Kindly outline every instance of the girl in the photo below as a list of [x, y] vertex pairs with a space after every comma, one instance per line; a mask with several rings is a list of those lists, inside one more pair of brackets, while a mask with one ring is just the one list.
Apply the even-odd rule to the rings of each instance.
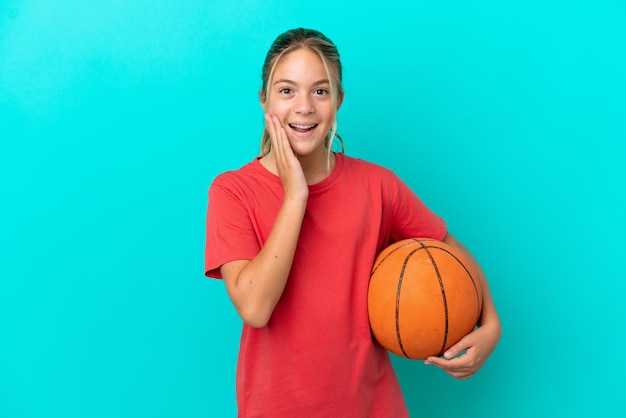
[[[205, 268], [207, 277], [223, 278], [228, 294], [244, 322], [237, 371], [237, 398], [240, 417], [408, 417], [408, 413], [388, 353], [372, 339], [367, 314], [367, 292], [370, 273], [376, 253], [393, 242], [410, 237], [428, 237], [448, 242], [473, 260], [465, 248], [447, 231], [444, 221], [428, 209], [409, 188], [390, 171], [379, 166], [330, 151], [337, 129], [336, 114], [343, 100], [341, 60], [334, 44], [319, 31], [295, 28], [279, 36], [271, 46], [263, 66], [260, 99], [266, 122], [260, 156], [240, 169], [218, 175], [209, 190]], [[466, 379], [478, 371], [497, 344], [500, 336], [500, 323], [485, 279], [481, 272], [484, 299], [480, 326], [445, 353], [444, 358], [430, 357], [424, 363], [435, 365], [456, 378]]]

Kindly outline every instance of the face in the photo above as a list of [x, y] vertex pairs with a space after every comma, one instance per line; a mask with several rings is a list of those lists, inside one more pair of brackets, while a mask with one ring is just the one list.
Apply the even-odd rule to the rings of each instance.
[[291, 146], [295, 154], [299, 156], [318, 155], [324, 156], [325, 152], [324, 144], [331, 128], [334, 118], [332, 100], [330, 92], [330, 83], [322, 61], [316, 53], [305, 48], [302, 48], [291, 52], [281, 58], [274, 70], [273, 77], [267, 87], [267, 97], [261, 97], [264, 111], [279, 118], [286, 132]]

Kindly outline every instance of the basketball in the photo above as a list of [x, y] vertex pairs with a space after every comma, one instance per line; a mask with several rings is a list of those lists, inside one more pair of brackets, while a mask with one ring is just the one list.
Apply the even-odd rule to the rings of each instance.
[[475, 328], [480, 316], [482, 303], [480, 282], [462, 255], [450, 245], [437, 240], [416, 238], [396, 242], [379, 253], [375, 260], [371, 275], [368, 293], [368, 313], [373, 336], [386, 349], [399, 356], [414, 359], [425, 359], [430, 356], [439, 356]]

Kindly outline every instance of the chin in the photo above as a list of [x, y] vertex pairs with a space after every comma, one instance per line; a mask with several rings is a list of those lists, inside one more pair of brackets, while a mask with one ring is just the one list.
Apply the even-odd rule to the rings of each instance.
[[290, 141], [290, 144], [293, 151], [297, 156], [307, 156], [321, 152], [325, 152], [324, 142], [314, 142], [304, 141], [300, 140]]

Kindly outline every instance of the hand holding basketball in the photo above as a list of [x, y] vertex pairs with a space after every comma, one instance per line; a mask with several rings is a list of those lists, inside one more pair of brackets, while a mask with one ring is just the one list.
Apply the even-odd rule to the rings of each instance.
[[400, 356], [413, 359], [425, 359], [430, 356], [442, 355], [474, 328], [480, 317], [482, 305], [482, 288], [471, 265], [461, 253], [447, 243], [431, 239], [414, 238], [396, 242], [382, 251], [376, 259], [371, 275], [368, 296], [368, 304], [370, 323], [373, 335], [382, 346]]
[[[481, 368], [495, 348], [501, 336], [501, 325], [488, 286], [483, 286], [483, 304], [479, 326], [447, 350], [443, 357], [429, 356], [424, 363], [433, 365], [440, 368], [453, 377], [459, 379], [467, 379], [474, 375]], [[486, 280], [482, 271], [467, 249], [449, 233], [444, 241], [463, 254], [468, 261], [472, 264], [479, 279], [484, 284]]]
[[[440, 357], [432, 356], [427, 358], [424, 363], [439, 367], [451, 376], [458, 379], [467, 379], [474, 375], [483, 365], [499, 341], [500, 335], [500, 326], [493, 326], [482, 325], [466, 336], [444, 353], [444, 357]], [[457, 356], [464, 351], [463, 355]]]
[[[383, 250], [377, 258], [371, 275], [368, 303], [372, 333], [382, 346], [398, 355], [414, 359], [425, 359], [424, 363], [436, 366], [458, 379], [468, 379], [480, 369], [499, 341], [501, 330], [500, 323], [488, 287], [484, 286], [484, 274], [470, 253], [452, 235], [448, 234], [443, 242], [427, 239], [413, 239], [397, 242]], [[479, 328], [473, 328], [478, 322]]]

